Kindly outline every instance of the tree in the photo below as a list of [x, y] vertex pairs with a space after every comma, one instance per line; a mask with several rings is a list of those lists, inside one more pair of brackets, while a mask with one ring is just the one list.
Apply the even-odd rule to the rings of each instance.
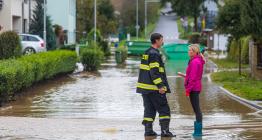
[[244, 0], [237, 0], [239, 1], [233, 0], [227, 0], [226, 2], [225, 0], [225, 5], [219, 9], [218, 15], [216, 23], [216, 30], [222, 33], [226, 34], [230, 34], [236, 41], [239, 48], [239, 74], [241, 74], [241, 53], [240, 38], [246, 35], [246, 32], [244, 32], [244, 27], [240, 21], [241, 21], [241, 15], [240, 8], [241, 2], [246, 1]]
[[[78, 33], [77, 36], [77, 40], [79, 40], [82, 38], [86, 38], [89, 31], [91, 31], [94, 26], [94, 0], [77, 0], [77, 29]], [[101, 32], [102, 35], [105, 36], [109, 35], [111, 33], [115, 33], [117, 29], [117, 21], [115, 18], [113, 5], [111, 4], [110, 0], [104, 0], [102, 1], [97, 1], [97, 27]]]
[[87, 37], [87, 33], [92, 29], [94, 25], [93, 18], [94, 13], [93, 12], [93, 1], [95, 0], [79, 0], [75, 1], [77, 2], [77, 30], [78, 34], [77, 35], [77, 39], [78, 41], [83, 38], [85, 38]]
[[[44, 24], [44, 15], [43, 4], [44, 0], [37, 0], [36, 3], [36, 7], [34, 8], [32, 21], [30, 23], [30, 28], [29, 32], [32, 34], [38, 35], [43, 38]], [[47, 16], [46, 19], [46, 24], [47, 30], [46, 28], [47, 34], [47, 42], [44, 42], [47, 44], [47, 48], [48, 50], [52, 50], [55, 49], [55, 36], [54, 32], [52, 28], [52, 24], [49, 16]]]
[[98, 27], [100, 30], [103, 36], [108, 36], [110, 34], [116, 33], [118, 24], [118, 22], [114, 14], [114, 8], [110, 1], [111, 0], [103, 0], [98, 3]]
[[[124, 0], [122, 3], [122, 8], [120, 12], [121, 14], [121, 19], [123, 26], [127, 31], [127, 32], [131, 33], [132, 36], [136, 35], [136, 28], [135, 30], [136, 22], [136, 2], [133, 0]], [[148, 23], [153, 23], [157, 22], [159, 16], [158, 15], [159, 10], [160, 8], [160, 4], [158, 3], [148, 3], [147, 13], [148, 17]], [[144, 6], [145, 8], [144, 1], [145, 0], [139, 0], [139, 15], [138, 19], [139, 23], [138, 23], [140, 27], [140, 31], [142, 31], [144, 28], [144, 22], [145, 16], [144, 18], [145, 13]]]
[[240, 20], [246, 35], [251, 35], [254, 40], [262, 40], [262, 19], [261, 21], [262, 13], [262, 1], [260, 0], [242, 0], [241, 4], [240, 5], [241, 12], [241, 16]]
[[[207, 0], [162, 0], [162, 3], [170, 2], [172, 3], [172, 7], [174, 12], [178, 14], [176, 15], [183, 16], [190, 16], [194, 18], [194, 30], [197, 31], [198, 24], [197, 19], [200, 15], [200, 12], [205, 10], [205, 6], [204, 8], [203, 3]], [[217, 0], [212, 0], [215, 2], [217, 2]]]
[[116, 18], [114, 16], [114, 8], [110, 1], [111, 0], [102, 0], [104, 1], [99, 1], [98, 6], [98, 10], [101, 15], [103, 15], [108, 19], [112, 19]]
[[[182, 16], [192, 16], [194, 19], [194, 30], [197, 31], [197, 26], [198, 28], [197, 23], [198, 25], [197, 20], [197, 18], [200, 16], [201, 6], [205, 0], [170, 0], [171, 4], [172, 2], [172, 7], [175, 13], [177, 13], [177, 15]], [[168, 0], [164, 0], [165, 3]]]

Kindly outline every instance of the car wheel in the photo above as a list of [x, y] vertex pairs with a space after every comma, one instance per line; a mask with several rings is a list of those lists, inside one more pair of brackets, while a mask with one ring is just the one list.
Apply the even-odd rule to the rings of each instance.
[[26, 55], [28, 55], [36, 53], [36, 51], [32, 48], [27, 48], [25, 49], [23, 54]]

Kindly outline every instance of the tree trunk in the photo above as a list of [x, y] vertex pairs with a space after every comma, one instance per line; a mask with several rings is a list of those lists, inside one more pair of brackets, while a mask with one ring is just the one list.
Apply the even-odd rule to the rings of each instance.
[[194, 16], [194, 32], [197, 32], [197, 26], [198, 28], [197, 23], [197, 16]]
[[239, 48], [239, 75], [241, 75], [241, 46], [240, 39], [237, 39], [237, 44]]

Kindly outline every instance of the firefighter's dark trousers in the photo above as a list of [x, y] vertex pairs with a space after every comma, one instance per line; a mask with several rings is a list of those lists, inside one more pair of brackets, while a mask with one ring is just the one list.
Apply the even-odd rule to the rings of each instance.
[[159, 114], [159, 118], [161, 123], [161, 120], [166, 120], [164, 121], [170, 120], [170, 109], [167, 100], [166, 94], [154, 93], [150, 93], [148, 94], [142, 94], [144, 106], [144, 119], [142, 123], [143, 124], [149, 123], [153, 123], [153, 120], [154, 122], [156, 116], [156, 112], [160, 113]]

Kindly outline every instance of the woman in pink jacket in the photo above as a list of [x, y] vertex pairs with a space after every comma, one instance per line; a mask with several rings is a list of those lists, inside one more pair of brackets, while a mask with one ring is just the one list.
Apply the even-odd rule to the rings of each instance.
[[182, 72], [178, 72], [178, 76], [179, 75], [185, 78], [184, 84], [186, 92], [186, 97], [187, 95], [190, 99], [190, 101], [196, 116], [196, 120], [194, 124], [194, 131], [193, 136], [202, 136], [202, 115], [199, 103], [199, 95], [202, 89], [202, 85], [201, 83], [204, 65], [205, 63], [205, 59], [202, 53], [200, 53], [199, 45], [197, 44], [193, 44], [189, 46], [189, 49], [188, 54], [190, 58], [187, 69], [186, 70], [186, 74], [180, 73]]

